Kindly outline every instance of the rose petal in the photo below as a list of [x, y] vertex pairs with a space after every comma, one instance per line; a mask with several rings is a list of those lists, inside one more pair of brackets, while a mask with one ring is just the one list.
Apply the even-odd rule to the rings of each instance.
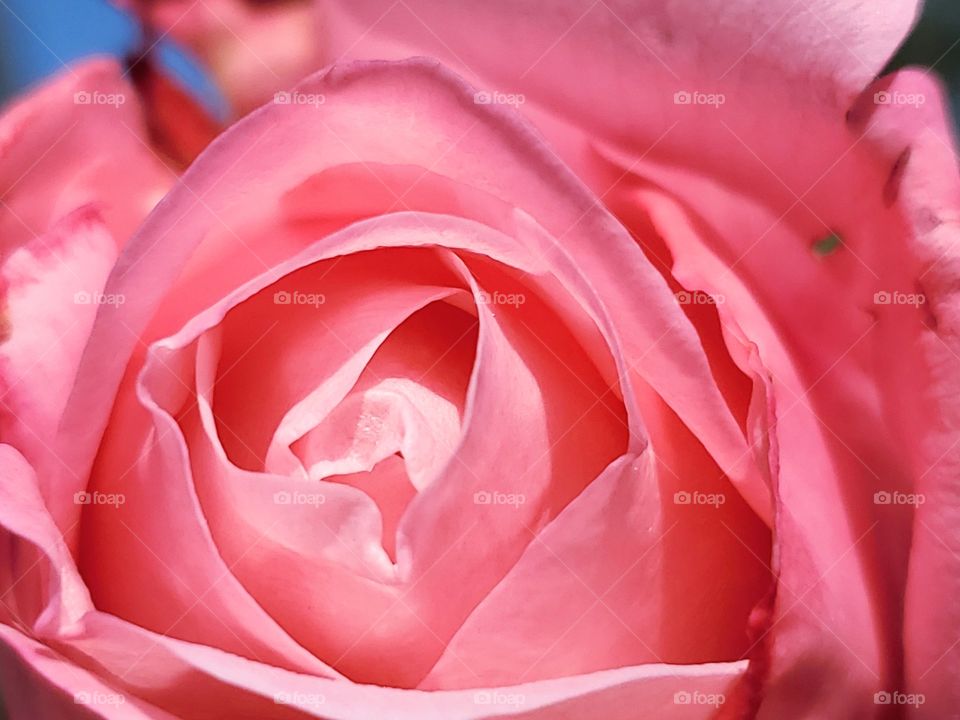
[[170, 185], [170, 176], [145, 143], [146, 134], [135, 94], [120, 72], [116, 61], [98, 58], [86, 60], [67, 66], [64, 71], [17, 101], [0, 116], [0, 155], [3, 159], [0, 186], [0, 258], [35, 236], [46, 233], [54, 222], [78, 208], [94, 204], [101, 213], [110, 234], [119, 248]]
[[[377, 0], [335, 0], [323, 3], [331, 31], [325, 59], [398, 59], [421, 54], [439, 57], [482, 89], [478, 102], [517, 104], [524, 110], [558, 119], [580, 132], [579, 144], [604, 141], [627, 153], [698, 170], [733, 183], [746, 180], [750, 194], [784, 197], [780, 183], [757, 184], [746, 160], [753, 153], [798, 194], [816, 180], [826, 158], [835, 159], [846, 149], [846, 140], [821, 131], [826, 121], [842, 115], [855, 97], [879, 73], [910, 28], [920, 5], [916, 0], [885, 0], [867, 4], [860, 0], [756, 1], [693, 0], [666, 4], [658, 0], [606, 0], [587, 5], [577, 0], [498, 0], [461, 7], [438, 0], [411, 0], [388, 6]], [[710, 104], [678, 104], [675, 93], [724, 94], [720, 112]], [[783, 152], [786, 139], [805, 144], [805, 152]], [[749, 153], [732, 135], [749, 140]]]
[[957, 278], [960, 274], [957, 244], [960, 233], [960, 197], [955, 144], [943, 90], [935, 80], [918, 71], [905, 69], [884, 82], [884, 91], [924, 97], [923, 107], [889, 105], [878, 108], [872, 136], [898, 155], [906, 144], [910, 152], [900, 174], [898, 198], [907, 219], [912, 249], [921, 264], [916, 276], [930, 308], [918, 320], [923, 323], [918, 346], [925, 360], [929, 381], [917, 398], [925, 409], [925, 423], [917, 426], [914, 491], [924, 499], [915, 510], [904, 614], [904, 640], [906, 660], [904, 692], [922, 696], [922, 702], [907, 702], [909, 718], [946, 718], [960, 706], [960, 636], [956, 633], [960, 620], [956, 599], [960, 590], [960, 494], [957, 482], [958, 451], [957, 438], [960, 422], [958, 417], [956, 383], [960, 345], [957, 321]]
[[53, 632], [70, 627], [92, 607], [89, 595], [59, 532], [46, 509], [37, 487], [37, 479], [33, 469], [21, 454], [10, 445], [2, 444], [0, 448], [0, 533], [4, 540], [3, 573], [0, 577], [0, 619], [6, 624], [28, 627], [40, 625]]
[[235, 579], [215, 544], [192, 483], [184, 441], [175, 420], [158, 408], [154, 395], [165, 399], [182, 394], [187, 382], [192, 382], [192, 367], [173, 358], [163, 371], [151, 375], [153, 396], [142, 390], [118, 406], [117, 418], [124, 433], [113, 436], [118, 443], [105, 445], [98, 472], [92, 477], [88, 492], [104, 499], [86, 504], [79, 539], [79, 564], [97, 608], [165, 634], [207, 644], [283, 667], [300, 669], [322, 676], [338, 676], [289, 637]]
[[[240, 716], [245, 712], [278, 719], [320, 717], [330, 720], [357, 720], [373, 716], [385, 716], [408, 720], [485, 720], [500, 717], [515, 717], [532, 720], [581, 717], [596, 710], [612, 720], [634, 719], [640, 707], [652, 717], [669, 716], [688, 719], [713, 717], [717, 707], [706, 700], [721, 701], [734, 698], [734, 687], [745, 671], [746, 662], [680, 666], [648, 665], [496, 689], [424, 692], [318, 679], [263, 665], [213, 649], [155, 635], [105, 614], [93, 613], [87, 620], [85, 632], [72, 638], [61, 650], [79, 663], [89, 663], [95, 656], [112, 676], [120, 678], [119, 686], [178, 716], [221, 714]], [[169, 677], [177, 686], [156, 687], [156, 677]]]
[[323, 422], [297, 442], [311, 477], [322, 480], [330, 476], [358, 473], [363, 477], [385, 458], [399, 452], [413, 487], [421, 491], [440, 474], [455, 450], [459, 438], [476, 343], [477, 317], [454, 305], [452, 296], [449, 302], [435, 302], [413, 315], [394, 330], [367, 365], [349, 394]]
[[93, 59], [68, 66], [63, 73], [13, 104], [0, 118], [0, 258], [4, 298], [0, 300], [0, 431], [8, 442], [14, 442], [38, 469], [42, 491], [62, 528], [71, 525], [77, 509], [62, 502], [82, 487], [81, 474], [63, 462], [63, 447], [56, 432], [97, 310], [109, 312], [123, 297], [103, 295], [103, 286], [120, 246], [169, 186], [170, 177], [145, 143], [142, 120], [135, 96], [113, 60]]
[[[110, 310], [116, 303], [103, 296], [102, 289], [116, 256], [116, 242], [95, 210], [88, 206], [69, 214], [54, 224], [50, 231], [34, 238], [14, 251], [0, 269], [7, 336], [0, 343], [0, 430], [5, 440], [19, 448], [34, 465], [43, 466], [59, 463], [54, 446], [58, 425], [78, 367], [81, 355], [98, 309]], [[64, 496], [48, 483], [44, 475], [42, 489], [51, 507], [62, 505]]]
[[69, 720], [94, 717], [112, 720], [174, 720], [175, 716], [152, 706], [133, 696], [119, 692], [96, 674], [73, 664], [45, 646], [5, 625], [0, 624], [0, 690], [5, 708], [11, 720], [31, 720], [40, 716], [46, 720]]
[[[638, 458], [624, 457], [614, 462], [548, 527], [537, 535], [518, 562], [461, 627], [421, 687], [426, 689], [499, 685], [650, 662], [690, 663], [742, 657], [749, 645], [745, 631], [749, 614], [769, 587], [769, 534], [696, 441], [666, 407], [659, 408], [662, 419], [654, 433], [651, 449]], [[599, 548], [603, 548], [603, 562], [596, 561]]]

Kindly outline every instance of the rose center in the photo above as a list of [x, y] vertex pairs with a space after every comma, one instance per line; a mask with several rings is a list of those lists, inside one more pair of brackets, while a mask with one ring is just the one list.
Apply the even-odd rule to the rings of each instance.
[[382, 539], [384, 548], [394, 560], [396, 528], [409, 501], [442, 473], [459, 443], [467, 387], [474, 360], [477, 334], [477, 316], [446, 302], [435, 302], [415, 313], [392, 331], [371, 359], [349, 392], [318, 422], [288, 446], [300, 466], [294, 471], [312, 482], [334, 482], [352, 486], [368, 495], [378, 505], [383, 521]]

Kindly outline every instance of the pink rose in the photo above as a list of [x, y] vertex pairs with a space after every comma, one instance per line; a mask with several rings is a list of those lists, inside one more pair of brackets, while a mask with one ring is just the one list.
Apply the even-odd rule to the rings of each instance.
[[[6, 267], [33, 269], [27, 281], [8, 285], [9, 328], [3, 378], [21, 401], [4, 412], [22, 430], [0, 446], [0, 525], [3, 535], [0, 679], [13, 718], [56, 717], [484, 718], [635, 717], [638, 708], [685, 718], [744, 711], [753, 702], [749, 666], [751, 614], [768, 594], [771, 508], [764, 470], [715, 381], [704, 345], [672, 291], [629, 235], [510, 108], [473, 103], [475, 90], [431, 60], [337, 66], [244, 119], [213, 143], [164, 198], [116, 259], [88, 238], [98, 229], [67, 225], [63, 243], [78, 254], [69, 266], [112, 264], [109, 278], [77, 305], [72, 277], [36, 266], [44, 255], [12, 256]], [[67, 323], [94, 307], [78, 352], [61, 352], [52, 321], [20, 322], [29, 310]]]
[[[721, 391], [752, 444], [769, 452], [774, 503], [773, 538], [777, 591], [764, 643], [751, 651], [763, 700], [760, 717], [849, 718], [900, 712], [919, 718], [955, 717], [960, 703], [960, 508], [957, 381], [958, 333], [958, 188], [955, 152], [940, 89], [930, 75], [910, 68], [876, 79], [920, 9], [914, 0], [815, 2], [507, 1], [460, 4], [430, 0], [397, 3], [329, 0], [322, 3], [331, 24], [329, 57], [389, 58], [435, 54], [482, 88], [478, 101], [515, 105], [538, 125], [556, 149], [627, 226], [672, 286], [685, 293], [705, 292], [724, 301], [692, 311]], [[715, 457], [719, 451], [703, 427], [671, 405]]]
[[432, 59], [340, 63], [281, 94], [222, 134], [175, 184], [152, 155], [137, 109], [115, 68], [99, 61], [74, 68], [0, 117], [0, 256], [0, 693], [12, 718], [532, 719], [949, 717], [958, 705], [957, 528], [955, 371], [956, 175], [938, 87], [913, 70], [869, 84], [909, 25], [913, 4], [893, 3], [866, 20], [836, 3], [694, 6], [690, 3], [373, 2], [324, 3], [332, 59], [438, 55], [470, 83]]

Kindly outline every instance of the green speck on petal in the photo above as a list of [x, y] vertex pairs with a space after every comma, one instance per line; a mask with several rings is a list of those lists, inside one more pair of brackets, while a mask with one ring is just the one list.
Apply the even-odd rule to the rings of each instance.
[[820, 257], [824, 257], [829, 255], [836, 251], [842, 244], [842, 238], [836, 233], [830, 233], [830, 234], [814, 242], [812, 248], [814, 254]]

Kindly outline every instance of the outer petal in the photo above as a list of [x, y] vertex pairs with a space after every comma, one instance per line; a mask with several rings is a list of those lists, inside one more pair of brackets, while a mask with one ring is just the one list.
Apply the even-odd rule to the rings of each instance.
[[3, 444], [0, 448], [0, 536], [4, 539], [0, 582], [0, 621], [7, 625], [21, 627], [41, 626], [53, 632], [72, 627], [91, 607], [90, 598], [71, 557], [38, 492], [35, 474], [24, 458], [13, 447]]
[[173, 715], [151, 706], [138, 698], [121, 692], [90, 671], [77, 666], [36, 641], [5, 625], [0, 624], [0, 692], [10, 720], [33, 720], [41, 716], [44, 720], [86, 720], [92, 717], [107, 720], [176, 720]]
[[[956, 569], [930, 544], [949, 549], [948, 516], [957, 503], [943, 472], [949, 465], [953, 408], [941, 393], [949, 381], [943, 354], [954, 362], [948, 329], [939, 330], [957, 277], [948, 242], [957, 210], [955, 159], [934, 82], [920, 73], [907, 72], [880, 80], [862, 93], [849, 111], [847, 151], [823, 165], [822, 177], [802, 195], [763, 207], [725, 184], [663, 167], [644, 170], [684, 200], [682, 212], [656, 190], [633, 197], [648, 210], [678, 259], [673, 271], [686, 285], [726, 296], [721, 315], [759, 345], [762, 361], [772, 376], [775, 399], [780, 508], [778, 565], [781, 593], [771, 636], [774, 662], [765, 707], [773, 716], [787, 708], [813, 713], [884, 712], [873, 700], [874, 693], [912, 692], [925, 685], [928, 711], [951, 706], [951, 686], [937, 670], [952, 651], [927, 621], [942, 622], [951, 614], [937, 589], [944, 578], [956, 577]], [[848, 691], [831, 695], [830, 704], [846, 696], [850, 705], [821, 706], [803, 690], [815, 673], [846, 657], [854, 662]], [[843, 240], [837, 252], [820, 258], [811, 250], [812, 241], [832, 227]], [[912, 609], [907, 607], [905, 637], [902, 599], [910, 537], [916, 541], [911, 568]], [[840, 187], [859, 187], [857, 196], [838, 203], [836, 192]], [[937, 498], [932, 506], [923, 501], [926, 487]], [[885, 506], [891, 497], [906, 498], [908, 504]], [[826, 532], [809, 532], [813, 517]], [[807, 642], [818, 634], [823, 636], [813, 651]], [[932, 614], [921, 596], [941, 610]], [[922, 656], [924, 668], [909, 667]]]
[[[424, 53], [441, 58], [486, 91], [479, 102], [520, 102], [524, 110], [545, 113], [627, 153], [686, 165], [758, 190], [744, 161], [750, 154], [731, 138], [731, 131], [750, 140], [750, 149], [798, 193], [818, 178], [821, 159], [834, 158], [845, 148], [844, 139], [822, 131], [828, 116], [840, 114], [883, 67], [917, 15], [918, 0], [772, 0], [683, 0], [665, 3], [661, 0], [476, 0], [454, 4], [440, 0], [318, 0], [331, 31], [326, 60], [364, 58], [395, 59]], [[699, 104], [693, 94], [723, 94], [722, 123], [704, 121], [719, 116], [713, 104]], [[810, 142], [802, 151], [784, 152], [784, 139]], [[784, 194], [779, 184], [769, 183], [759, 189], [775, 196]], [[550, 135], [558, 129], [551, 123], [543, 128]]]
[[146, 134], [132, 87], [122, 77], [115, 61], [92, 58], [67, 67], [61, 74], [11, 105], [0, 120], [0, 260], [31, 238], [47, 232], [54, 222], [78, 208], [92, 203], [98, 207], [117, 246], [121, 246], [170, 185], [169, 175], [145, 143]]
[[107, 303], [101, 291], [116, 258], [116, 245], [98, 213], [88, 205], [55, 223], [51, 231], [35, 238], [13, 252], [0, 270], [8, 335], [0, 345], [0, 437], [18, 448], [34, 463], [57, 462], [52, 445], [66, 398], [69, 394], [80, 358], [98, 309], [102, 306], [109, 310], [120, 298]]
[[[672, 454], [655, 457], [650, 449], [638, 458], [625, 456], [612, 463], [554, 522], [536, 536], [512, 570], [469, 616], [421, 687], [429, 689], [504, 684], [586, 672], [606, 667], [661, 662], [694, 663], [741, 657], [749, 644], [744, 628], [755, 601], [769, 588], [769, 573], [760, 558], [769, 556], [767, 529], [732, 490], [693, 436], [666, 410], [664, 423], [677, 442]], [[693, 494], [714, 499], [714, 504], [684, 504]], [[604, 562], [597, 562], [595, 548], [604, 548]]]
[[[282, 720], [316, 717], [326, 720], [364, 720], [381, 716], [403, 720], [485, 720], [502, 717], [530, 720], [568, 720], [597, 715], [614, 720], [654, 720], [665, 716], [706, 720], [715, 716], [719, 702], [735, 715], [739, 712], [734, 687], [745, 671], [746, 662], [702, 665], [648, 665], [500, 688], [431, 692], [407, 690], [320, 679], [269, 667], [216, 650], [157, 636], [107, 615], [93, 614], [85, 630], [59, 649], [80, 664], [92, 662], [97, 655], [107, 674], [118, 679], [122, 691], [141, 696], [184, 720], [221, 716], [241, 717], [245, 714]], [[158, 675], [180, 684], [173, 688], [156, 686]]]
[[924, 499], [915, 514], [905, 606], [904, 642], [906, 655], [905, 693], [923, 696], [923, 702], [908, 705], [909, 717], [928, 719], [955, 716], [960, 705], [960, 549], [960, 475], [958, 380], [960, 376], [960, 294], [960, 182], [957, 171], [956, 144], [950, 130], [942, 90], [930, 77], [909, 69], [894, 76], [887, 91], [919, 94], [925, 98], [925, 107], [883, 107], [876, 117], [875, 137], [896, 152], [907, 143], [910, 153], [901, 178], [899, 195], [910, 227], [913, 250], [921, 263], [918, 276], [929, 304], [919, 345], [929, 368], [929, 381], [923, 393], [929, 420], [915, 458], [916, 490]]
[[150, 708], [133, 696], [127, 697], [95, 674], [68, 661], [34, 638], [41, 633], [74, 630], [83, 615], [91, 610], [90, 599], [68, 552], [37, 491], [36, 478], [26, 461], [10, 445], [0, 445], [0, 538], [4, 550], [0, 563], [0, 695], [11, 720], [31, 720], [38, 717], [54, 720], [95, 717], [117, 717], [135, 719], [171, 717], [161, 711]]
[[0, 438], [17, 446], [39, 470], [45, 495], [53, 505], [67, 503], [73, 492], [57, 493], [51, 474], [42, 470], [54, 465], [59, 473], [72, 472], [62, 464], [56, 438], [60, 417], [96, 312], [109, 312], [125, 298], [103, 296], [103, 285], [125, 240], [170, 184], [169, 175], [146, 144], [135, 97], [112, 61], [97, 59], [66, 68], [63, 74], [16, 103], [0, 119], [0, 342]]

